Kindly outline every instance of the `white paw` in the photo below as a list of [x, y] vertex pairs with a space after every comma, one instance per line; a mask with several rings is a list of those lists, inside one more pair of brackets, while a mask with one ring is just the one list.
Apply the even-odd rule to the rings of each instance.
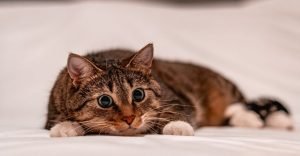
[[173, 122], [169, 122], [163, 129], [163, 134], [166, 135], [176, 135], [189, 136], [193, 136], [194, 134], [194, 130], [192, 126], [188, 123], [183, 121], [171, 121]]
[[269, 115], [266, 119], [266, 126], [280, 129], [287, 129], [292, 130], [293, 128], [293, 122], [290, 116], [288, 115], [284, 112], [278, 111], [280, 112], [275, 112]]
[[264, 125], [263, 121], [260, 119], [259, 115], [254, 112], [250, 111], [245, 111], [233, 115], [230, 120], [229, 123], [230, 125], [238, 127], [242, 127], [257, 128], [262, 128]]
[[233, 126], [240, 127], [258, 128], [262, 128], [264, 125], [263, 121], [261, 119], [258, 114], [252, 111], [247, 110], [243, 105], [238, 103], [239, 104], [234, 104], [228, 107], [228, 108], [225, 113], [225, 116], [230, 118], [229, 124]]
[[72, 122], [66, 121], [57, 124], [53, 127], [50, 130], [50, 137], [68, 137], [79, 136], [83, 136], [84, 134], [84, 129], [76, 122]]

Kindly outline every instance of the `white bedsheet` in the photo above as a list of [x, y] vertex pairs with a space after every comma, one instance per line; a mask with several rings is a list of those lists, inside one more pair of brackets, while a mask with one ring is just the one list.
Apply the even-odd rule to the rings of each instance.
[[[300, 134], [297, 128], [300, 124], [300, 21], [300, 0], [267, 0], [253, 2], [235, 6], [203, 7], [183, 7], [119, 1], [96, 1], [68, 3], [0, 3], [0, 136], [0, 155], [61, 155], [65, 154], [82, 155], [173, 155], [268, 155], [300, 155]], [[46, 108], [49, 92], [58, 72], [66, 63], [66, 58], [70, 51], [84, 54], [88, 51], [117, 47], [138, 49], [149, 42], [153, 42], [155, 46], [155, 55], [161, 58], [195, 62], [209, 66], [222, 73], [237, 83], [250, 99], [262, 95], [278, 97], [287, 103], [291, 110], [295, 121], [296, 130], [292, 132], [269, 130], [236, 129], [226, 128], [205, 128], [198, 131], [195, 137], [156, 136], [134, 137], [122, 137], [94, 136], [71, 138], [49, 138], [47, 130], [41, 130], [45, 121]]]
[[101, 155], [111, 155], [120, 156], [118, 155], [130, 156], [134, 155], [139, 156], [168, 155], [172, 156], [193, 155], [205, 155], [209, 156], [220, 155], [224, 156], [241, 155], [249, 156], [258, 155], [270, 155], [274, 156], [299, 155], [300, 151], [300, 145], [299, 141], [300, 137], [292, 133], [276, 131], [264, 130], [264, 131], [244, 129], [229, 129], [205, 128], [197, 132], [197, 136], [190, 137], [178, 136], [167, 136], [149, 135], [142, 137], [127, 137], [105, 136], [90, 136], [67, 138], [49, 138], [48, 131], [44, 130], [33, 129], [4, 132], [1, 133], [0, 138], [0, 152], [1, 156], [12, 155], [44, 155], [48, 156], [67, 155], [88, 155], [92, 156]]

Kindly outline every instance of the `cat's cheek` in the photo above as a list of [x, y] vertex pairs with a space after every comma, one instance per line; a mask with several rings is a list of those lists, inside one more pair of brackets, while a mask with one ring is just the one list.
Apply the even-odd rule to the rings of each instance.
[[173, 122], [169, 122], [163, 129], [163, 134], [166, 135], [174, 135], [189, 136], [193, 136], [194, 134], [194, 130], [192, 126], [188, 123], [183, 121], [171, 121]]
[[50, 130], [50, 137], [66, 137], [83, 136], [85, 134], [84, 129], [76, 122], [72, 122], [67, 121], [56, 124], [54, 127], [53, 126]]
[[142, 128], [143, 126], [144, 128], [144, 121], [139, 117], [135, 119], [131, 125], [131, 127], [138, 129]]

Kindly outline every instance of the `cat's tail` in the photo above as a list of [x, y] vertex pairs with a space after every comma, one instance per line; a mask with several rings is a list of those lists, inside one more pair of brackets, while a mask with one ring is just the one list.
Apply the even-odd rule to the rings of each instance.
[[237, 103], [230, 105], [227, 109], [225, 113], [228, 119], [228, 124], [232, 126], [245, 127], [249, 127], [258, 128], [267, 127], [281, 129], [293, 130], [293, 122], [291, 116], [291, 114], [287, 107], [283, 104], [279, 100], [271, 98], [262, 97], [257, 99], [249, 101], [245, 103]]

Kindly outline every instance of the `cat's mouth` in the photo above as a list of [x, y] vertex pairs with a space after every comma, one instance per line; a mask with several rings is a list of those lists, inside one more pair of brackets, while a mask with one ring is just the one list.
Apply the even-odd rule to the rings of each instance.
[[143, 125], [143, 124], [137, 127], [133, 127], [132, 125], [128, 125], [128, 127], [123, 129], [119, 129], [117, 132], [118, 134], [116, 135], [130, 136], [142, 134], [144, 132], [145, 128]]
[[144, 121], [140, 117], [138, 118], [134, 118], [136, 119], [132, 121], [134, 122], [127, 124], [129, 123], [123, 122], [119, 122], [114, 128], [118, 134], [119, 132], [121, 136], [122, 135], [135, 135], [141, 133], [143, 131], [145, 124], [144, 126]]

